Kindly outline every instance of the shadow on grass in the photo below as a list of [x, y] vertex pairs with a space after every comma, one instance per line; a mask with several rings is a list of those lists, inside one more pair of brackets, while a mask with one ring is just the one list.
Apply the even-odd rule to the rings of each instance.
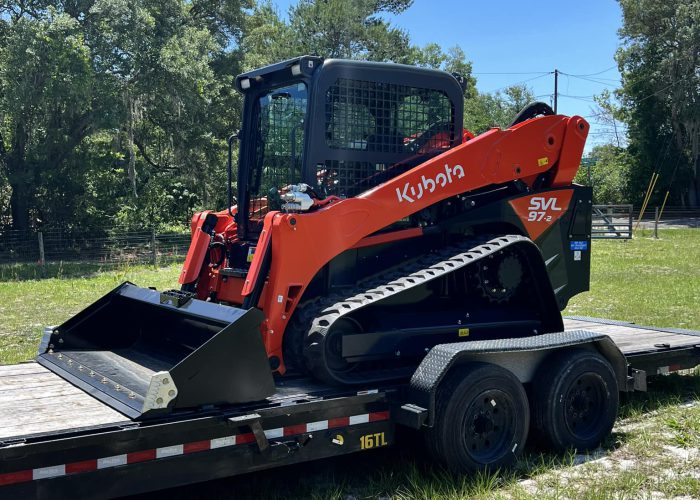
[[[554, 455], [530, 440], [527, 451], [515, 466], [508, 470], [466, 475], [452, 474], [430, 460], [423, 446], [421, 436], [415, 431], [400, 429], [397, 446], [334, 458], [300, 464], [177, 488], [138, 497], [175, 500], [195, 498], [294, 499], [426, 498], [444, 497], [465, 498], [476, 496], [487, 497], [527, 479], [606, 456], [625, 444], [632, 435], [628, 432], [615, 431], [606, 439], [599, 449], [590, 454], [578, 454], [573, 450]], [[682, 376], [674, 375], [650, 379], [648, 393], [634, 393], [623, 398], [620, 410], [620, 418], [627, 418], [681, 403], [700, 397], [700, 374]]]
[[622, 395], [619, 418], [629, 418], [636, 417], [649, 412], [695, 400], [700, 400], [700, 367], [685, 375], [675, 374], [648, 378], [648, 392], [635, 392]]
[[[120, 271], [124, 272], [134, 267], [154, 266], [141, 260], [115, 262], [54, 262], [46, 263], [43, 268], [36, 264], [30, 263], [0, 264], [0, 282], [11, 282], [50, 279], [89, 278], [105, 272]], [[185, 257], [164, 257], [158, 259], [158, 267], [183, 262]]]
[[[513, 468], [467, 475], [453, 474], [430, 460], [422, 444], [422, 438], [415, 432], [402, 430], [398, 446], [301, 464], [183, 487], [137, 497], [175, 500], [215, 498], [228, 499], [334, 499], [393, 498], [407, 499], [422, 498], [469, 498], [477, 496], [486, 496], [547, 471], [567, 468], [581, 460], [573, 451], [558, 455], [536, 450], [527, 452]], [[605, 455], [622, 444], [625, 436], [614, 436], [601, 451]]]

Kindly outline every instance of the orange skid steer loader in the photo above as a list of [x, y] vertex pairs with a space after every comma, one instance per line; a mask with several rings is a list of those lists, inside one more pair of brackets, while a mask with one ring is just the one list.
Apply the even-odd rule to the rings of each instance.
[[[264, 399], [274, 391], [276, 377], [304, 374], [338, 386], [405, 380], [433, 346], [450, 342], [534, 336], [563, 330], [561, 312], [571, 297], [589, 288], [591, 189], [573, 184], [590, 125], [581, 117], [556, 116], [546, 104], [535, 103], [525, 108], [505, 130], [495, 128], [475, 137], [463, 129], [463, 81], [459, 75], [393, 64], [347, 61], [304, 56], [239, 75], [235, 86], [245, 95], [242, 130], [229, 140], [229, 209], [196, 213], [191, 222], [191, 245], [179, 279], [181, 289], [162, 293], [125, 283], [62, 325], [46, 329], [37, 361], [133, 418]], [[232, 195], [232, 147], [239, 145], [235, 204]]]

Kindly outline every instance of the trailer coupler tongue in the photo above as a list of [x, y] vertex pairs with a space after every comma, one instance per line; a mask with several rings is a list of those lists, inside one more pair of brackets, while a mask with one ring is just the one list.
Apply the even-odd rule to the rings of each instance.
[[186, 295], [140, 288], [130, 283], [124, 283], [58, 327], [46, 327], [37, 358], [39, 363], [115, 409], [134, 419], [147, 418], [178, 410], [193, 410], [212, 405], [222, 405], [263, 400], [274, 392], [274, 384], [259, 328], [263, 318], [262, 312], [254, 308], [246, 310], [193, 299]]

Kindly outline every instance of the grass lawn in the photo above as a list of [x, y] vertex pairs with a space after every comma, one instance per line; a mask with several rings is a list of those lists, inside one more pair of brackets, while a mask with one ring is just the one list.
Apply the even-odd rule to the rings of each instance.
[[[532, 446], [514, 470], [458, 478], [425, 461], [416, 435], [407, 434], [404, 447], [376, 450], [359, 456], [350, 456], [187, 487], [163, 493], [163, 498], [387, 498], [589, 498], [700, 498], [700, 375], [668, 376], [650, 385], [650, 392], [624, 398], [616, 428], [599, 453], [586, 457], [578, 455], [552, 456]], [[592, 291], [573, 298], [565, 314], [594, 316], [633, 321], [639, 324], [700, 329], [700, 230], [662, 230], [658, 241], [651, 238], [651, 232], [641, 233], [633, 241], [597, 241], [593, 242]], [[52, 265], [45, 271], [46, 279], [37, 279], [36, 268], [24, 266], [0, 266], [0, 365], [33, 358], [43, 325], [60, 323], [123, 281], [164, 289], [177, 287], [178, 264], [161, 267], [132, 266], [107, 269], [92, 265]]]
[[46, 279], [37, 279], [38, 272], [35, 266], [20, 265], [0, 267], [0, 364], [10, 364], [34, 358], [44, 325], [58, 325], [123, 282], [129, 281], [145, 287], [152, 286], [162, 290], [178, 287], [179, 265], [175, 264], [164, 267], [122, 265], [116, 268], [106, 268], [96, 264], [50, 264], [45, 271]]
[[642, 325], [683, 328], [700, 330], [700, 232], [696, 229], [670, 229], [661, 231], [659, 240], [651, 238], [651, 230], [640, 231], [634, 240], [624, 241], [594, 240], [592, 252], [591, 291], [575, 297], [571, 300], [565, 314], [572, 315], [584, 315], [631, 321]]

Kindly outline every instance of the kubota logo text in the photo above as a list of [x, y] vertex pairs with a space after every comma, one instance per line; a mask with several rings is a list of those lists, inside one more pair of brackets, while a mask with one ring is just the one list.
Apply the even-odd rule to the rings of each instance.
[[421, 181], [412, 186], [409, 182], [405, 182], [404, 189], [396, 188], [397, 197], [399, 202], [406, 201], [411, 203], [422, 198], [425, 192], [433, 193], [438, 186], [442, 188], [453, 182], [454, 178], [460, 179], [465, 176], [464, 170], [461, 165], [456, 165], [452, 167], [445, 163], [445, 171], [437, 174], [434, 179], [425, 177], [425, 175], [421, 176]]
[[561, 211], [562, 209], [557, 206], [557, 198], [553, 197], [548, 198], [542, 197], [532, 197], [528, 209], [528, 221], [538, 221], [552, 222], [552, 216], [547, 213], [549, 211]]

